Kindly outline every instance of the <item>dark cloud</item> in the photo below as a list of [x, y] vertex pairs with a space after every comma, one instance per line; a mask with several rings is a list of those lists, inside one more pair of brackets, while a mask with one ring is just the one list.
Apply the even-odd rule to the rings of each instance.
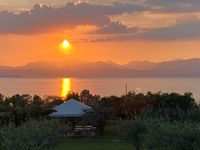
[[[143, 39], [148, 40], [166, 40], [189, 39], [200, 38], [200, 22], [197, 18], [192, 20], [187, 20], [186, 22], [178, 20], [176, 24], [166, 27], [151, 29], [143, 31], [138, 27], [130, 28], [123, 24], [119, 22], [113, 22], [109, 17], [119, 15], [126, 13], [140, 12], [144, 11], [159, 12], [176, 12], [193, 11], [199, 7], [200, 7], [200, 0], [147, 0], [141, 4], [139, 3], [114, 3], [111, 5], [105, 5], [85, 3], [81, 3], [77, 4], [73, 3], [68, 3], [64, 6], [59, 8], [52, 8], [54, 7], [36, 5], [29, 11], [25, 11], [18, 14], [11, 13], [6, 11], [0, 12], [0, 34], [36, 34], [41, 33], [48, 32], [60, 29], [70, 29], [75, 27], [79, 25], [94, 25], [98, 27], [94, 34], [102, 34], [109, 35], [109, 37], [99, 38], [95, 39], [94, 41], [123, 40]], [[111, 39], [110, 35], [114, 35]]]
[[200, 10], [200, 0], [146, 0], [145, 2], [146, 6], [147, 4], [150, 11], [151, 10], [153, 12], [158, 12], [175, 13], [182, 13], [191, 12], [195, 12]]
[[45, 6], [35, 5], [31, 11], [22, 12], [19, 14], [10, 13], [6, 11], [0, 12], [0, 34], [31, 34], [45, 32], [50, 31], [55, 29], [68, 28], [74, 27], [78, 25], [92, 25], [103, 26], [111, 22], [109, 16], [140, 11], [144, 9], [137, 5], [129, 4], [115, 3], [112, 5], [97, 5], [86, 3], [75, 4], [73, 3], [69, 3], [65, 6], [60, 8], [54, 8]]
[[[113, 41], [132, 40], [139, 40], [158, 41], [162, 41], [181, 40], [191, 40], [200, 39], [200, 20], [194, 18], [190, 20], [177, 20], [177, 23], [173, 25], [167, 27], [163, 27], [154, 29], [145, 30], [141, 31], [142, 30], [137, 30], [137, 32], [133, 32], [128, 34], [122, 34], [118, 36], [111, 36], [113, 37], [108, 36], [107, 38], [103, 37], [102, 40], [103, 41]], [[101, 41], [101, 39], [96, 39], [95, 42]]]
[[153, 40], [174, 40], [195, 39], [200, 38], [200, 20], [196, 19], [197, 20], [182, 22], [178, 22], [174, 25], [167, 27], [159, 28], [150, 30], [150, 31], [140, 35], [140, 36], [142, 39]]
[[129, 28], [125, 25], [121, 24], [123, 23], [117, 22], [112, 22], [108, 24], [104, 26], [103, 26], [94, 33], [99, 34], [119, 34], [132, 33], [137, 31], [139, 29], [135, 28]]

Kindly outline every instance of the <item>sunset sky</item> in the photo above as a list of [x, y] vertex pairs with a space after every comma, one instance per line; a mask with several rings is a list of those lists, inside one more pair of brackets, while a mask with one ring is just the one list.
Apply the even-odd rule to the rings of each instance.
[[[9, 66], [16, 66], [39, 60], [60, 61], [70, 59], [92, 61], [113, 61], [122, 64], [134, 60], [162, 61], [175, 59], [200, 58], [200, 0], [109, 0], [86, 0], [88, 1], [59, 0], [0, 0], [0, 66], [4, 65]], [[68, 40], [71, 44], [71, 48], [67, 49], [63, 49], [59, 46], [64, 40]]]

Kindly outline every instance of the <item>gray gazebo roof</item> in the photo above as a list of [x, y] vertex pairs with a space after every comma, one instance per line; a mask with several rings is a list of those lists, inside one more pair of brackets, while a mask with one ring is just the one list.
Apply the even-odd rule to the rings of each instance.
[[84, 111], [90, 110], [92, 109], [91, 107], [80, 102], [76, 100], [72, 99], [69, 100], [65, 102], [60, 105], [56, 106], [54, 109], [55, 111], [57, 111], [52, 113], [48, 116], [57, 118], [72, 117], [82, 117], [84, 115]]

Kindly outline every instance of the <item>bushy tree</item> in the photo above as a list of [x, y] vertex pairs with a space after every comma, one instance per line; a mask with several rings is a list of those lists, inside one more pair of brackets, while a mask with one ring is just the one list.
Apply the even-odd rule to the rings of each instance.
[[200, 123], [187, 121], [181, 122], [183, 121], [175, 121], [171, 122], [161, 118], [147, 119], [148, 118], [144, 119], [140, 119], [124, 121], [120, 124], [120, 131], [122, 138], [128, 141], [134, 145], [137, 150], [143, 149], [147, 150], [151, 149], [156, 150], [199, 150], [200, 148]]
[[7, 124], [10, 122], [14, 122], [16, 127], [20, 125], [22, 123], [32, 118], [36, 119], [40, 119], [40, 118], [48, 115], [52, 112], [52, 108], [56, 105], [53, 104], [54, 100], [56, 101], [54, 97], [50, 100], [48, 99], [47, 101], [47, 98], [43, 100], [38, 96], [36, 95], [32, 97], [32, 96], [25, 94], [27, 95], [18, 95], [18, 94], [11, 97], [7, 97], [1, 96], [5, 98], [2, 98], [2, 103], [0, 103], [0, 125]]
[[197, 116], [200, 114], [199, 108], [197, 104], [193, 98], [191, 93], [186, 93], [183, 95], [176, 93], [161, 93], [158, 97], [154, 104], [145, 111], [143, 112], [142, 116], [148, 118], [165, 118], [165, 119], [173, 121], [174, 120], [181, 120], [190, 119], [189, 116], [191, 116], [194, 120], [194, 115], [198, 118]]
[[80, 98], [79, 93], [71, 91], [70, 90], [66, 96], [65, 101], [69, 100], [70, 99], [80, 100]]
[[92, 95], [89, 90], [83, 90], [80, 94], [80, 100], [81, 102], [86, 104], [90, 106], [94, 106], [100, 99], [100, 96], [96, 95]]
[[11, 125], [7, 127], [4, 127], [0, 129], [0, 149], [5, 150], [53, 150], [58, 142], [59, 141], [64, 137], [67, 129], [67, 126], [60, 124], [60, 122], [54, 120], [50, 120], [36, 121], [32, 120], [27, 122], [21, 126], [17, 128]]
[[120, 122], [120, 123], [119, 127], [120, 126], [119, 130], [120, 135], [123, 139], [128, 141], [129, 142], [133, 144], [136, 150], [140, 150], [142, 148], [143, 140], [142, 135], [146, 133], [147, 132], [147, 128], [146, 125], [143, 120], [136, 119], [138, 120], [132, 120], [124, 121]]
[[145, 149], [164, 150], [199, 150], [200, 148], [200, 124], [198, 123], [190, 122], [184, 121], [186, 122], [171, 122], [159, 120], [155, 121], [152, 121], [148, 122], [148, 128], [146, 134], [142, 134], [143, 142], [143, 148]]

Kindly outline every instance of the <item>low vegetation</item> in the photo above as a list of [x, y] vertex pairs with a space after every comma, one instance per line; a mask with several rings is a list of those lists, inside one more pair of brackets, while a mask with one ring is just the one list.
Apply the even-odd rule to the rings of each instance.
[[151, 120], [145, 119], [143, 120], [139, 119], [135, 119], [137, 120], [132, 120], [126, 121], [121, 123], [121, 137], [133, 144], [136, 150], [144, 150], [148, 149], [159, 150], [196, 150], [200, 149], [200, 123], [188, 122], [187, 121], [183, 122], [175, 121], [175, 122], [160, 120], [162, 119], [149, 119]]
[[40, 121], [29, 121], [25, 123], [21, 126], [17, 128], [13, 125], [5, 126], [7, 127], [2, 127], [0, 131], [0, 149], [5, 150], [14, 150], [12, 149], [19, 150], [49, 150], [54, 149], [58, 142], [65, 136], [66, 130], [66, 126], [63, 125], [56, 121], [48, 120], [44, 120]]
[[56, 150], [90, 150], [133, 150], [133, 146], [131, 144], [124, 142], [120, 142], [120, 140], [115, 138], [116, 137], [100, 137], [98, 138], [92, 139], [92, 138], [74, 139], [67, 139], [62, 142], [58, 147]]
[[[149, 149], [160, 150], [196, 150], [200, 149], [200, 107], [193, 98], [191, 93], [180, 94], [176, 93], [155, 93], [147, 92], [146, 94], [142, 93], [136, 93], [132, 91], [125, 95], [119, 97], [115, 96], [105, 97], [101, 97], [97, 95], [93, 95], [87, 90], [85, 90], [80, 93], [70, 92], [65, 99], [54, 96], [48, 96], [43, 99], [38, 96], [22, 95], [15, 95], [11, 97], [6, 97], [0, 94], [0, 149], [9, 150], [13, 149], [20, 150], [43, 150], [48, 149], [69, 150], [88, 150], [92, 149], [96, 150], [101, 149], [110, 150], [114, 149], [133, 150], [145, 150]], [[76, 139], [65, 137], [64, 140], [60, 141], [67, 133], [71, 128], [61, 123], [62, 121], [48, 120], [48, 114], [52, 112], [55, 106], [62, 103], [70, 98], [74, 98], [92, 107], [94, 111], [90, 112], [85, 112], [85, 115], [79, 123], [83, 125], [92, 125], [96, 127], [98, 133], [96, 138], [88, 138]], [[109, 138], [111, 136], [114, 138]], [[57, 148], [57, 143], [59, 144]]]

